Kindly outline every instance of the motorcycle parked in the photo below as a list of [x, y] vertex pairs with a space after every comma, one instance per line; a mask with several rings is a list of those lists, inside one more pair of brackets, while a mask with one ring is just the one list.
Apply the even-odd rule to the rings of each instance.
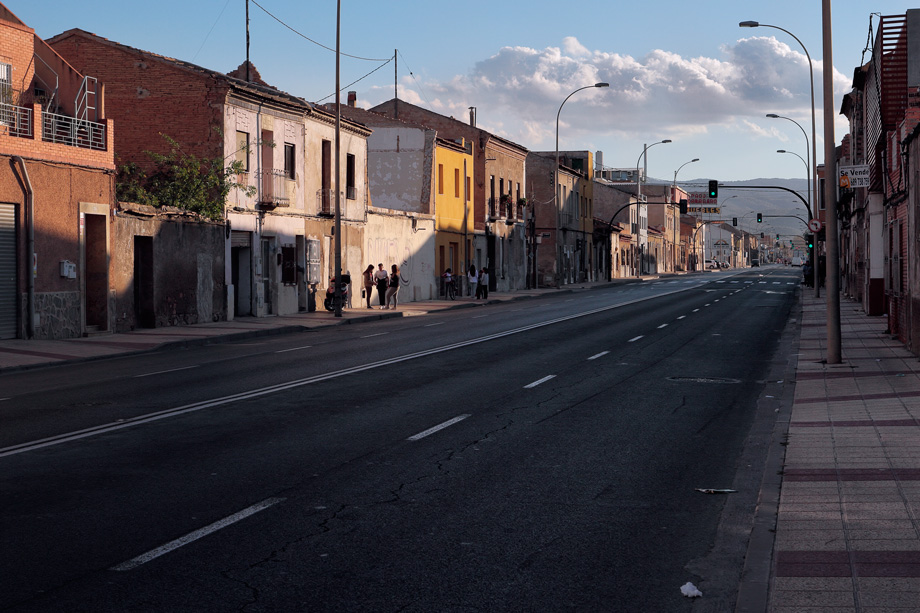
[[[333, 276], [330, 281], [324, 301], [324, 306], [328, 312], [332, 312], [336, 311], [335, 288], [336, 280]], [[343, 274], [339, 282], [340, 290], [340, 304], [343, 309], [348, 302], [348, 289], [351, 282], [350, 275]]]

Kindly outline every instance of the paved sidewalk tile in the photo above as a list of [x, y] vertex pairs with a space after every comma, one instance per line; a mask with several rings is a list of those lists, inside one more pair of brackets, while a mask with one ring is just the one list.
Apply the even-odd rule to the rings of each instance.
[[826, 299], [805, 295], [802, 300], [801, 325], [796, 384], [786, 450], [777, 520], [769, 611], [850, 611], [855, 612], [920, 611], [920, 361], [886, 331], [887, 317], [868, 317], [857, 304], [842, 299], [840, 308], [842, 364], [826, 364], [827, 334]]

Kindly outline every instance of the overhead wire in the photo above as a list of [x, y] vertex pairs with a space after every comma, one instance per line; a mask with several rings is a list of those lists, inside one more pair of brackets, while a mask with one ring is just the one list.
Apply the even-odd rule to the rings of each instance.
[[191, 61], [194, 62], [198, 55], [201, 51], [214, 29], [221, 18], [228, 5], [231, 0], [226, 0], [224, 6], [218, 15], [197, 51], [193, 56]]
[[[255, 0], [248, 0], [276, 21], [299, 36], [312, 43], [322, 48], [332, 52], [336, 52], [336, 49], [332, 48], [310, 38], [300, 32], [280, 19], [263, 7]], [[368, 58], [339, 52], [341, 56], [342, 56], [365, 61], [386, 62], [390, 61], [393, 58]]]

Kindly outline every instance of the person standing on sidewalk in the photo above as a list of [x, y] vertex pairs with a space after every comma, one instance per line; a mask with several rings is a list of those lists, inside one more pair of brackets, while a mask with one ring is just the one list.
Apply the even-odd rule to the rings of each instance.
[[374, 268], [371, 263], [365, 270], [363, 274], [364, 296], [366, 300], [366, 306], [368, 309], [372, 309], [372, 296], [375, 285], [374, 276]]
[[398, 302], [398, 293], [400, 286], [400, 277], [398, 265], [393, 264], [391, 268], [391, 274], [388, 281], [388, 287], [386, 291], [386, 308], [389, 309], [391, 300], [393, 305], [392, 308], [396, 310]]
[[471, 265], [469, 269], [468, 276], [469, 292], [474, 298], [478, 298], [478, 292], [477, 294], [478, 284], [478, 274], [475, 265]]
[[483, 299], [488, 299], [489, 283], [489, 272], [487, 267], [483, 267], [480, 271], [479, 276], [478, 292], [479, 296]]
[[378, 263], [378, 269], [374, 274], [377, 289], [380, 308], [383, 309], [386, 303], [385, 297], [386, 295], [388, 283], [388, 276], [382, 263]]

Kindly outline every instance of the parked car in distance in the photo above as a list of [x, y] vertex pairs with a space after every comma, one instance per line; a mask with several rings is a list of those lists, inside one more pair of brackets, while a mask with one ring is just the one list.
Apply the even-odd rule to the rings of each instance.
[[726, 269], [729, 268], [729, 263], [725, 261], [721, 261], [720, 263], [719, 261], [719, 266]]
[[801, 266], [803, 265], [802, 258], [798, 256], [794, 256], [792, 259], [792, 263], [791, 261], [792, 266]]
[[706, 260], [706, 268], [709, 269], [717, 269], [720, 267], [718, 263], [714, 260]]

